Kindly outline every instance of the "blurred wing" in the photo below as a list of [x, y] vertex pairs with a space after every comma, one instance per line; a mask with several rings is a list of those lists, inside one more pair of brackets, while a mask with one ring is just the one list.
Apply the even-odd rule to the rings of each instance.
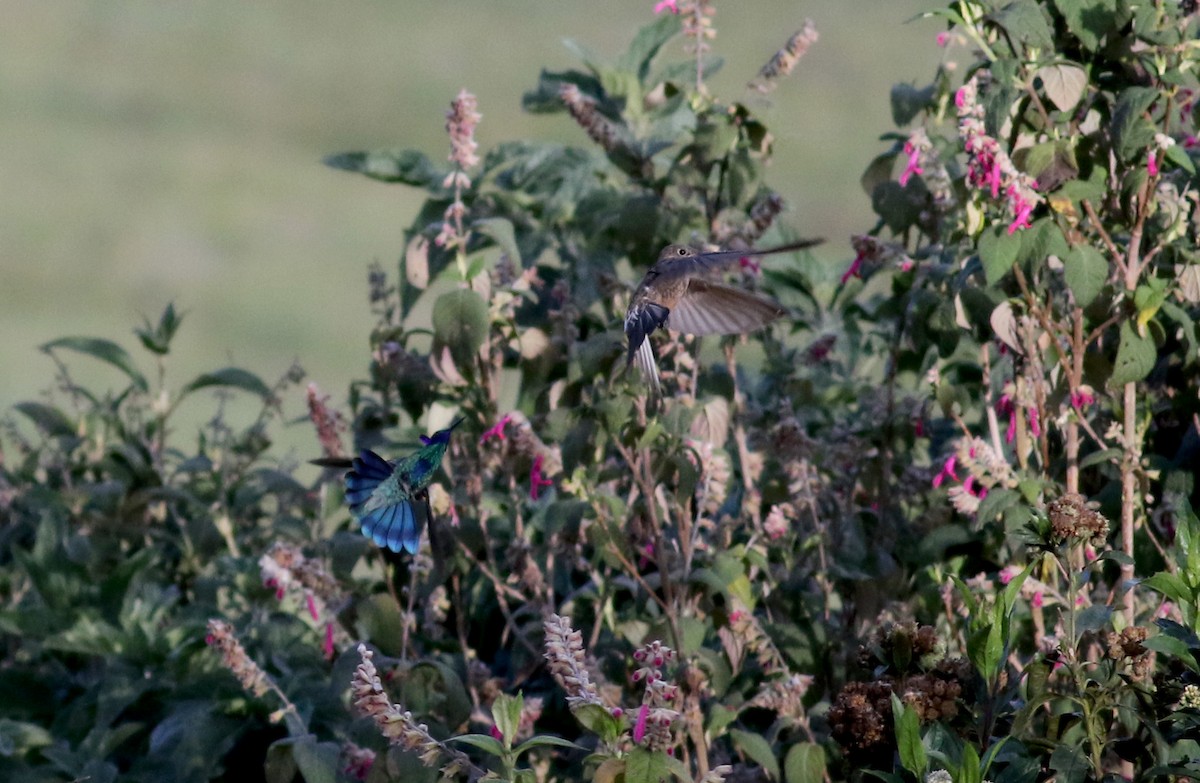
[[376, 545], [398, 553], [404, 551], [415, 555], [419, 546], [420, 533], [416, 523], [412, 504], [406, 500], [393, 505], [376, 509], [360, 519], [362, 534], [370, 538]]
[[668, 316], [667, 325], [672, 330], [698, 335], [725, 334], [739, 334], [759, 329], [787, 312], [778, 303], [760, 296], [730, 287], [701, 280], [691, 280], [686, 294], [681, 297]]
[[391, 475], [392, 467], [388, 462], [370, 450], [364, 450], [352, 461], [352, 470], [345, 476], [346, 488], [346, 499], [354, 516], [360, 516], [364, 505], [379, 485]]
[[656, 362], [650, 340], [645, 338], [634, 354], [633, 359], [642, 375], [643, 379], [649, 384], [655, 394], [661, 394], [661, 385]]

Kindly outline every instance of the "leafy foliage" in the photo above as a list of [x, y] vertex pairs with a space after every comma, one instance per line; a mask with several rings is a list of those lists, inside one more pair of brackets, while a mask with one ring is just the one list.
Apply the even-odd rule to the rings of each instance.
[[[263, 775], [270, 781], [489, 779], [647, 783], [762, 778], [793, 783], [871, 775], [890, 780], [1100, 780], [1117, 773], [1143, 780], [1200, 774], [1200, 522], [1195, 515], [1198, 424], [1195, 108], [1196, 22], [1180, 5], [1094, 0], [955, 2], [940, 11], [952, 57], [927, 85], [893, 90], [893, 117], [900, 126], [861, 177], [879, 222], [857, 237], [842, 280], [805, 257], [771, 258], [737, 272], [737, 283], [779, 299], [792, 315], [763, 334], [724, 338], [656, 337], [666, 394], [656, 400], [624, 366], [619, 324], [640, 271], [669, 241], [749, 248], [813, 232], [792, 227], [765, 173], [774, 140], [747, 100], [719, 101], [703, 82], [722, 63], [711, 54], [712, 4], [680, 1], [680, 15], [659, 15], [613, 63], [579, 50], [580, 68], [542, 75], [523, 101], [530, 112], [567, 112], [589, 141], [576, 147], [518, 140], [475, 154], [475, 100], [465, 92], [451, 104], [449, 166], [415, 150], [336, 153], [329, 166], [428, 191], [395, 271], [371, 269], [369, 365], [340, 412], [310, 384], [307, 401], [321, 452], [332, 461], [367, 446], [397, 459], [458, 414], [467, 417], [429, 494], [429, 537], [414, 559], [378, 552], [351, 525], [334, 471], [307, 487], [268, 452], [280, 400], [302, 378], [298, 369], [272, 386], [244, 368], [220, 368], [172, 388], [165, 373], [182, 318], [171, 307], [136, 331], [145, 357], [105, 338], [64, 338], [43, 346], [60, 371], [57, 395], [15, 407], [0, 465], [0, 623], [8, 664], [0, 670], [0, 775], [9, 780], [203, 780]], [[246, 427], [232, 427], [221, 407], [191, 445], [169, 426], [181, 400], [215, 391], [260, 401], [261, 413]], [[99, 394], [73, 384], [66, 359], [80, 354], [116, 367], [127, 386]], [[750, 83], [755, 92], [787, 73], [817, 36], [807, 24]], [[689, 57], [668, 63], [681, 37]]]

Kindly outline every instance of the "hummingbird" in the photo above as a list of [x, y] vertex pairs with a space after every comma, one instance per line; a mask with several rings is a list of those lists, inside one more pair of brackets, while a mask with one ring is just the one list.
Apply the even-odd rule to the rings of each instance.
[[774, 300], [718, 282], [713, 279], [745, 258], [798, 250], [820, 244], [824, 239], [807, 239], [768, 249], [702, 252], [688, 245], [672, 244], [664, 248], [655, 264], [648, 270], [631, 299], [623, 326], [628, 340], [627, 367], [635, 361], [656, 392], [661, 390], [656, 362], [648, 336], [659, 327], [696, 335], [745, 333], [758, 329], [785, 313], [785, 309]]
[[[414, 453], [397, 461], [389, 461], [370, 450], [364, 449], [350, 464], [351, 469], [346, 475], [346, 499], [352, 514], [360, 526], [361, 532], [378, 546], [397, 553], [404, 551], [414, 555], [418, 550], [421, 533], [414, 510], [413, 501], [424, 500], [429, 518], [427, 489], [445, 454], [452, 431], [465, 420], [461, 418], [429, 437], [421, 436], [423, 447]], [[313, 461], [327, 467], [343, 467], [344, 460], [327, 459]]]

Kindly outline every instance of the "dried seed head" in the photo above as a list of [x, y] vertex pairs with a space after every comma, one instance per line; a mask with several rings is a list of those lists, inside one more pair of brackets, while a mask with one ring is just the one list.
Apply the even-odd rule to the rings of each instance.
[[779, 79], [790, 74], [810, 46], [818, 40], [818, 34], [812, 19], [806, 19], [801, 29], [792, 35], [785, 44], [762, 68], [755, 79], [750, 82], [748, 86], [764, 94], [768, 93], [776, 87]]

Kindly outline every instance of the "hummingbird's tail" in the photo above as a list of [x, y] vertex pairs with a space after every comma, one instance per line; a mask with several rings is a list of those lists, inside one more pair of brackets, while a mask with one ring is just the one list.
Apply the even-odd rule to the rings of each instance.
[[353, 460], [353, 468], [346, 476], [346, 497], [352, 513], [360, 525], [362, 534], [368, 537], [377, 545], [398, 553], [402, 550], [414, 555], [419, 548], [420, 535], [411, 502], [407, 499], [387, 505], [370, 507], [369, 501], [380, 484], [391, 476], [393, 468], [388, 462], [370, 450], [363, 450], [358, 458]]

